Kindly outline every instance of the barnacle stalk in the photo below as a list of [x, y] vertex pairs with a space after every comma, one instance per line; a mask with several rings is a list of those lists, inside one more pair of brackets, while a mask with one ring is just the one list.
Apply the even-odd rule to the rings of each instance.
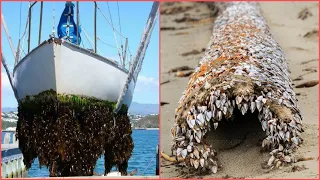
[[23, 154], [25, 167], [30, 168], [34, 158], [38, 157], [40, 166], [44, 165], [49, 167], [50, 176], [84, 176], [93, 175], [93, 170], [98, 159], [104, 152], [105, 156], [105, 166], [106, 168], [105, 173], [109, 173], [112, 166], [116, 165], [122, 174], [126, 174], [128, 161], [131, 156], [133, 148], [132, 133], [130, 121], [127, 115], [127, 107], [123, 106], [121, 110], [116, 114], [112, 113], [116, 103], [112, 103], [92, 98], [70, 95], [61, 95], [52, 90], [45, 91], [35, 96], [27, 97], [19, 103], [18, 112], [17, 137], [19, 140], [19, 147]]
[[297, 104], [297, 100], [291, 84], [287, 63], [283, 52], [272, 36], [265, 20], [262, 16], [258, 4], [249, 2], [234, 2], [221, 5], [220, 13], [213, 25], [213, 34], [204, 54], [190, 80], [180, 100], [176, 110], [175, 123], [171, 130], [173, 137], [173, 144], [172, 148], [178, 158], [182, 157], [186, 166], [191, 170], [211, 172], [216, 173], [218, 169], [216, 152], [207, 141], [208, 130], [217, 128], [220, 122], [230, 119], [237, 108], [243, 115], [247, 113], [257, 113], [262, 129], [265, 133], [265, 138], [262, 142], [262, 147], [271, 151], [267, 165], [271, 168], [291, 163], [296, 161], [292, 151], [303, 141], [300, 135], [302, 131], [302, 116]]

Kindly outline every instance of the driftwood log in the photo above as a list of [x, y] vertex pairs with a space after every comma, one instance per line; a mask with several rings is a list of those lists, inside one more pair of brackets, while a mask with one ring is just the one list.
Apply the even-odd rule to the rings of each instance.
[[173, 142], [172, 149], [177, 159], [182, 157], [186, 166], [191, 170], [211, 172], [216, 173], [218, 169], [215, 149], [207, 142], [208, 131], [218, 128], [220, 122], [230, 119], [234, 114], [235, 110], [240, 111], [243, 115], [247, 113], [257, 113], [257, 118], [261, 123], [261, 128], [265, 133], [265, 137], [262, 143], [262, 147], [271, 151], [267, 166], [271, 168], [291, 163], [297, 161], [292, 152], [303, 141], [300, 135], [302, 131], [302, 115], [297, 105], [297, 101], [289, 74], [288, 67], [283, 51], [272, 36], [266, 21], [262, 16], [257, 3], [241, 2], [233, 3], [219, 3], [220, 13], [214, 23], [212, 36], [204, 54], [190, 80], [179, 102], [175, 117], [175, 122], [172, 128]]

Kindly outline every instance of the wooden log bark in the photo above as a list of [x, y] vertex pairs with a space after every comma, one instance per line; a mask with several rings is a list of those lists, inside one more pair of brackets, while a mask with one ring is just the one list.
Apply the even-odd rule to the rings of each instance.
[[[220, 13], [214, 23], [212, 36], [204, 54], [190, 80], [179, 102], [175, 117], [175, 123], [171, 130], [174, 139], [172, 148], [176, 154], [177, 158], [182, 157], [187, 167], [194, 170], [203, 170], [216, 173], [218, 169], [215, 150], [207, 142], [207, 133], [212, 128], [216, 129], [221, 121], [231, 118], [235, 109], [239, 109], [243, 115], [247, 113], [257, 113], [262, 129], [266, 133], [265, 138], [262, 142], [262, 147], [271, 150], [268, 168], [276, 167], [296, 161], [292, 151], [303, 141], [300, 135], [302, 131], [302, 118], [289, 74], [288, 67], [283, 51], [272, 36], [266, 21], [261, 14], [258, 3], [240, 2], [231, 3], [219, 4]], [[213, 127], [209, 124], [213, 120]]]

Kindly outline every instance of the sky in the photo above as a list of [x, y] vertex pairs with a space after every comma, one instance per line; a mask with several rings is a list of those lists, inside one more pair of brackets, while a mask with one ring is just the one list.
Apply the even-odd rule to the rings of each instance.
[[[118, 52], [116, 48], [116, 41], [111, 27], [106, 20], [111, 21], [108, 9], [108, 3], [111, 13], [114, 28], [121, 32], [124, 36], [128, 38], [129, 48], [133, 58], [135, 56], [144, 28], [152, 6], [152, 2], [119, 2], [120, 26], [119, 23], [117, 2], [97, 2], [98, 6], [102, 12], [97, 11], [97, 35], [101, 41], [97, 41], [98, 53], [108, 58], [119, 60]], [[159, 43], [159, 17], [158, 15], [150, 41], [138, 79], [133, 98], [133, 102], [155, 104], [159, 104]], [[29, 2], [2, 2], [2, 12], [16, 51], [19, 39], [24, 33], [27, 19]], [[48, 39], [50, 34], [52, 34], [53, 24], [57, 33], [57, 26], [59, 22], [61, 14], [65, 6], [65, 2], [45, 2], [43, 5], [43, 16], [42, 25], [41, 42]], [[94, 36], [94, 3], [90, 2], [79, 2], [79, 18], [82, 29], [89, 37], [88, 39], [82, 31], [81, 35], [83, 44], [80, 45], [88, 48], [92, 48]], [[17, 107], [17, 103], [12, 90], [4, 68], [2, 67], [1, 79], [2, 85], [2, 107]], [[31, 36], [31, 44], [30, 51], [38, 45], [38, 41], [40, 12], [40, 3], [38, 2], [33, 8], [32, 13]], [[11, 72], [13, 71], [14, 57], [12, 52], [6, 34], [2, 25], [1, 33], [2, 49]], [[125, 43], [125, 39], [116, 34], [118, 46]], [[23, 49], [27, 52], [27, 32], [25, 38]], [[22, 58], [26, 55], [22, 53]]]

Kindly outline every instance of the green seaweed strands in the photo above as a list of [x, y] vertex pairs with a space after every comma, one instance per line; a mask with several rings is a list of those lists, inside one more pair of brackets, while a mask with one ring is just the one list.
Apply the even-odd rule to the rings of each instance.
[[132, 154], [133, 147], [132, 132], [130, 121], [127, 115], [128, 106], [122, 106], [121, 110], [116, 114], [112, 113], [116, 103], [99, 100], [95, 98], [73, 95], [65, 95], [57, 94], [52, 90], [48, 90], [33, 96], [29, 96], [23, 99], [19, 105], [18, 110], [17, 137], [19, 140], [19, 147], [24, 157], [24, 163], [29, 169], [35, 158], [38, 157], [40, 166], [47, 166], [49, 169], [50, 176], [87, 176], [93, 175], [93, 170], [97, 160], [104, 152], [105, 156], [105, 174], [109, 173], [112, 166], [117, 166], [119, 170], [123, 175], [127, 174], [128, 161]]
[[[93, 106], [104, 106], [109, 107], [113, 110], [116, 106], [116, 102], [111, 102], [103, 100], [100, 100], [94, 97], [89, 97], [78, 95], [61, 94], [57, 94], [54, 90], [50, 90], [44, 91], [34, 96], [27, 96], [21, 101], [23, 105], [23, 107], [28, 108], [39, 108], [35, 107], [35, 101], [40, 100], [44, 100], [49, 98], [55, 98], [61, 102], [62, 103], [70, 103], [73, 107], [77, 108], [81, 108], [81, 107], [90, 105]], [[121, 108], [120, 112], [125, 113], [126, 113], [128, 109], [128, 105], [123, 104]], [[32, 109], [35, 110], [37, 109]]]

